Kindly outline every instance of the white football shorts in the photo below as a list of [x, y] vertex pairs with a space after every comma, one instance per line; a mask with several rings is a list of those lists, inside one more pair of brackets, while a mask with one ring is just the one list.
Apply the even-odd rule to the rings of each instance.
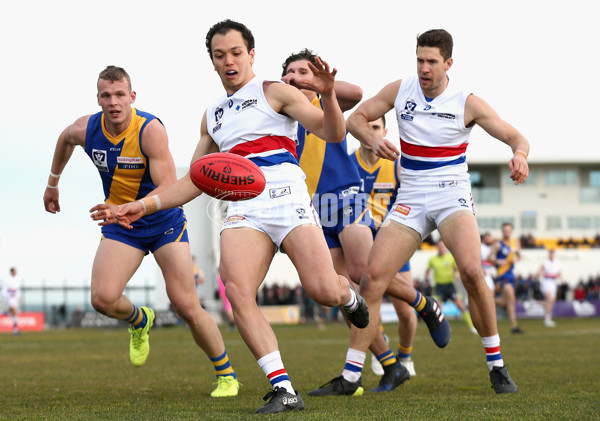
[[436, 185], [412, 186], [408, 187], [400, 186], [397, 198], [386, 218], [412, 228], [420, 234], [422, 240], [437, 228], [444, 219], [457, 212], [468, 211], [475, 215], [475, 210], [469, 181], [459, 181], [452, 180], [440, 182]]
[[229, 204], [226, 217], [221, 230], [244, 227], [248, 227], [263, 232], [268, 235], [275, 244], [279, 247], [286, 236], [295, 228], [301, 225], [310, 224], [321, 228], [318, 216], [312, 205], [311, 199], [308, 193], [304, 174], [298, 166], [291, 164], [282, 164], [270, 167], [261, 167], [267, 180], [265, 190], [257, 197], [249, 200], [233, 202]]
[[545, 295], [549, 294], [553, 297], [555, 298], [556, 297], [557, 289], [557, 285], [555, 280], [552, 280], [544, 279], [541, 284], [540, 288], [542, 293]]

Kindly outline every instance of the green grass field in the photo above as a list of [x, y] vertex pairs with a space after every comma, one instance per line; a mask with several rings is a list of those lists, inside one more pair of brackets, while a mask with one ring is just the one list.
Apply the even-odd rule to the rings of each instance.
[[[420, 321], [413, 352], [417, 376], [390, 393], [367, 393], [360, 397], [311, 398], [306, 393], [341, 373], [348, 344], [348, 329], [340, 324], [328, 325], [326, 330], [319, 330], [313, 325], [275, 327], [285, 365], [294, 385], [302, 393], [306, 408], [303, 412], [277, 414], [278, 419], [327, 420], [557, 420], [585, 420], [600, 419], [600, 319], [591, 319], [558, 319], [555, 329], [545, 328], [540, 320], [525, 320], [521, 322], [525, 335], [510, 335], [507, 321], [499, 321], [503, 355], [512, 377], [520, 388], [518, 394], [496, 395], [491, 388], [480, 338], [470, 333], [462, 321], [452, 321], [453, 337], [447, 348], [440, 351], [430, 340], [425, 325]], [[151, 336], [151, 354], [145, 366], [137, 369], [130, 365], [128, 355], [128, 334], [126, 329], [57, 330], [38, 333], [26, 333], [19, 337], [0, 335], [0, 420], [227, 420], [256, 419], [254, 412], [263, 402], [262, 398], [269, 388], [269, 383], [236, 331], [222, 330], [231, 360], [243, 385], [238, 398], [214, 399], [208, 397], [215, 381], [213, 368], [208, 359], [195, 345], [188, 330], [184, 327], [153, 329]], [[371, 372], [369, 355], [362, 375], [365, 391], [377, 385], [379, 379]], [[386, 325], [386, 330], [395, 344], [397, 336], [394, 325]]]

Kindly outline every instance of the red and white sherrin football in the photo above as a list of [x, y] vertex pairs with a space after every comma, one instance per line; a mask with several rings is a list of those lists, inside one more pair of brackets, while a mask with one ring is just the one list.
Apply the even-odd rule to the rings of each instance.
[[219, 152], [206, 155], [193, 162], [190, 168], [190, 177], [195, 186], [207, 194], [221, 200], [235, 201], [246, 200], [256, 197], [264, 191], [266, 181], [262, 170], [254, 163], [248, 159], [236, 154]]

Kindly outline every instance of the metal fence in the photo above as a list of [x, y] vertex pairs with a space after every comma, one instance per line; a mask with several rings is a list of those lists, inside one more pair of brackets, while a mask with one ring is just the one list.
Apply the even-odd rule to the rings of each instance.
[[[73, 285], [49, 285], [43, 284], [36, 286], [21, 286], [21, 298], [20, 311], [40, 311], [44, 313], [47, 323], [54, 325], [66, 324], [70, 317], [73, 311], [86, 311], [93, 310], [90, 299], [91, 293], [90, 285], [73, 286]], [[154, 304], [155, 294], [155, 284], [151, 285], [147, 279], [146, 285], [135, 285], [127, 286], [124, 293], [134, 302], [142, 303], [151, 306]]]

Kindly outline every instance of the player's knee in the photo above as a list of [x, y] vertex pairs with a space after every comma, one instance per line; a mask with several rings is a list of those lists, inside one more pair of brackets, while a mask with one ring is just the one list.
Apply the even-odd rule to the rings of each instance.
[[98, 312], [105, 315], [110, 315], [114, 307], [114, 301], [106, 299], [107, 298], [98, 294], [94, 294], [91, 298], [91, 304], [94, 309]]
[[186, 323], [190, 324], [196, 314], [201, 308], [199, 304], [195, 307], [194, 303], [189, 300], [176, 299], [171, 301], [176, 312]]
[[481, 268], [479, 264], [472, 264], [461, 268], [460, 273], [461, 280], [464, 286], [468, 290], [476, 289], [479, 285], [479, 281], [483, 281], [480, 283], [485, 286], [485, 282]]
[[249, 302], [256, 302], [256, 294], [251, 292], [249, 289], [239, 284], [233, 280], [228, 280], [226, 283], [226, 296], [233, 306], [243, 306], [248, 305]]
[[343, 304], [343, 296], [344, 290], [340, 286], [339, 282], [332, 283], [324, 281], [316, 281], [318, 282], [313, 282], [305, 287], [307, 294], [317, 303], [325, 306], [332, 307], [338, 306]]

